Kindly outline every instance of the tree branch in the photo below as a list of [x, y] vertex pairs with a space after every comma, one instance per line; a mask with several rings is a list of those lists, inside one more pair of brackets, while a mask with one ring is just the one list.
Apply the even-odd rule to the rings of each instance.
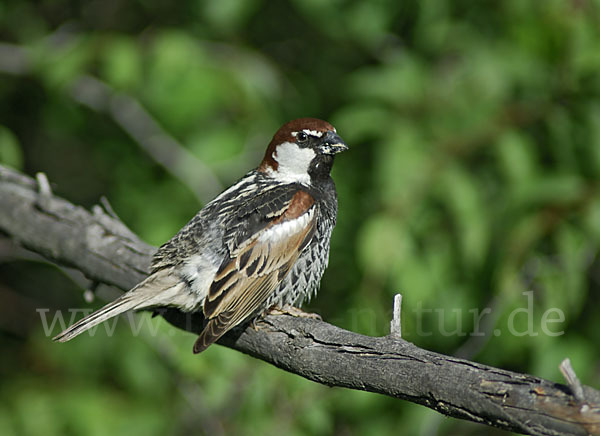
[[[511, 431], [534, 435], [600, 435], [600, 392], [589, 387], [580, 385], [574, 374], [569, 371], [569, 385], [562, 385], [533, 376], [511, 372], [421, 349], [395, 335], [377, 338], [356, 334], [318, 320], [269, 315], [258, 324], [258, 329], [249, 328], [236, 330], [225, 336], [219, 343], [268, 362], [278, 367], [322, 384], [375, 392], [424, 405], [448, 416], [470, 420]], [[24, 246], [58, 263], [76, 268], [93, 280], [128, 289], [147, 275], [150, 258], [155, 249], [141, 241], [117, 219], [96, 206], [91, 213], [52, 194], [43, 176], [37, 181], [0, 165], [0, 229]], [[162, 314], [171, 323], [183, 329], [197, 333], [201, 327], [193, 316], [169, 309]]]

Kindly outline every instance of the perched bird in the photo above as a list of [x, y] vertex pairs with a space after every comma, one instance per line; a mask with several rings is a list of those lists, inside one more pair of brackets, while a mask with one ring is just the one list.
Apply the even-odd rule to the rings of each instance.
[[330, 175], [335, 155], [348, 148], [331, 124], [315, 118], [303, 118], [288, 122], [279, 129], [268, 146], [261, 164], [205, 206], [172, 238], [159, 248], [152, 261], [151, 275], [119, 298], [71, 326], [53, 339], [64, 343], [94, 326], [125, 311], [161, 307], [174, 307], [184, 312], [201, 312], [204, 318], [204, 327], [194, 346], [194, 353], [201, 352], [232, 328], [275, 307], [299, 306], [316, 292], [328, 262], [331, 234], [337, 218], [337, 197], [335, 185]]

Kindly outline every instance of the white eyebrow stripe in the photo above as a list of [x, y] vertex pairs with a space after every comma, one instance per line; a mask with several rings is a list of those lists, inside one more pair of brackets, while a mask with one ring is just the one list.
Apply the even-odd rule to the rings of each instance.
[[[314, 130], [306, 129], [301, 130], [306, 134], [309, 135], [318, 137], [322, 137], [323, 133], [324, 132]], [[299, 132], [291, 132], [292, 137], [296, 137]]]
[[303, 132], [309, 135], [315, 136], [317, 137], [321, 137], [323, 134], [323, 132], [313, 130], [305, 129], [304, 128]]

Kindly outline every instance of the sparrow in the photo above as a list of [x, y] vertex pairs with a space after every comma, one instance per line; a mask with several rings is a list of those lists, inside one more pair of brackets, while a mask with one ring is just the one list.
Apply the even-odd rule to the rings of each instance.
[[252, 170], [206, 205], [174, 236], [159, 248], [152, 260], [150, 275], [119, 298], [77, 322], [55, 337], [56, 341], [65, 342], [106, 320], [127, 311], [165, 307], [173, 307], [185, 312], [197, 312], [203, 315], [204, 327], [194, 345], [193, 352], [200, 353], [234, 327], [253, 319], [273, 308], [298, 307], [316, 294], [323, 274], [328, 264], [331, 234], [337, 219], [337, 195], [334, 182], [330, 175], [335, 155], [348, 148], [330, 123], [314, 118], [301, 118], [286, 123], [274, 135], [259, 166]]

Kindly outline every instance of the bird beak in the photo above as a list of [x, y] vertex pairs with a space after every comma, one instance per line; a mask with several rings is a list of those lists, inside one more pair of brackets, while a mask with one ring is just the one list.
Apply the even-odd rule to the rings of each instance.
[[319, 147], [321, 153], [330, 155], [334, 155], [348, 149], [348, 147], [342, 139], [336, 133], [332, 131], [328, 131], [323, 138], [323, 140]]

